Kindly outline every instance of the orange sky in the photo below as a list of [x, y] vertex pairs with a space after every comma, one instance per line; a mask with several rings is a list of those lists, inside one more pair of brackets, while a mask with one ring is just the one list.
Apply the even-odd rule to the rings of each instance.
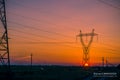
[[[82, 63], [83, 58], [82, 45], [80, 44], [79, 37], [77, 43], [76, 40], [76, 35], [78, 35], [81, 29], [83, 33], [87, 33], [91, 32], [93, 28], [95, 29], [95, 33], [99, 34], [98, 38], [99, 36], [98, 42], [96, 37], [94, 37], [93, 43], [90, 49], [90, 64], [92, 65], [101, 64], [102, 57], [103, 57], [107, 58], [108, 62], [113, 64], [117, 64], [120, 62], [119, 58], [120, 58], [119, 52], [120, 44], [119, 46], [120, 40], [120, 36], [119, 38], [120, 32], [120, 22], [119, 24], [120, 19], [119, 14], [120, 14], [120, 10], [119, 10], [108, 5], [102, 3], [96, 0], [38, 0], [9, 0], [11, 1], [7, 1], [7, 18], [8, 22], [9, 36], [11, 38], [9, 41], [10, 45], [10, 49], [11, 63], [14, 64], [30, 64], [30, 56], [29, 56], [32, 52], [33, 56], [33, 64], [48, 64], [57, 65], [55, 64], [62, 65], [81, 65]], [[118, 5], [114, 2], [109, 2], [113, 5]], [[46, 42], [54, 42], [52, 43], [45, 43]], [[69, 42], [73, 42], [74, 43], [69, 43]]]

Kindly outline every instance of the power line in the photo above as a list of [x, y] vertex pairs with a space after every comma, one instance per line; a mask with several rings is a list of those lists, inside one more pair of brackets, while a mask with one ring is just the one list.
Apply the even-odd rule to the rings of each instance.
[[[35, 18], [31, 18], [31, 19], [36, 20]], [[24, 15], [23, 18], [26, 18]], [[29, 18], [28, 16], [27, 18]], [[17, 16], [18, 16], [18, 15], [17, 14]], [[39, 21], [39, 20], [38, 19], [38, 21]], [[36, 30], [37, 30], [37, 29], [36, 28]]]
[[[34, 44], [34, 43], [38, 44], [39, 43], [44, 44], [42, 43], [47, 44], [45, 43], [57, 44], [62, 45], [68, 47], [76, 48], [80, 48], [81, 47], [77, 47], [68, 45], [65, 44], [71, 44], [72, 43], [73, 44], [75, 42], [39, 42], [41, 41], [37, 42], [34, 41], [30, 42], [25, 42], [29, 44]], [[22, 37], [19, 36], [19, 37], [18, 38], [22, 38], [26, 40], [31, 40], [27, 38], [22, 36]], [[15, 36], [15, 37], [19, 35], [13, 34], [15, 35], [11, 34], [13, 35], [11, 36]], [[19, 41], [18, 40], [18, 42], [19, 42]]]
[[115, 36], [107, 35], [100, 33], [101, 37], [105, 37], [103, 38], [108, 39], [112, 41], [117, 41], [119, 39], [111, 38]]
[[104, 51], [104, 52], [109, 54], [120, 55], [119, 53], [114, 52]]
[[[44, 42], [36, 41], [38, 42], [32, 41], [34, 42], [25, 42], [29, 44], [29, 43], [32, 44], [48, 44], [46, 43], [51, 44], [64, 44], [62, 43], [70, 44], [74, 44], [76, 42]], [[41, 38], [41, 36], [29, 33], [24, 32], [19, 30], [12, 29], [8, 29], [10, 30], [22, 33], [23, 34], [33, 35]], [[119, 52], [116, 50], [108, 48], [108, 50], [116, 51]], [[51, 40], [57, 40], [55, 39], [51, 38], [53, 39]], [[49, 37], [45, 37], [43, 38], [47, 38]], [[105, 44], [103, 45], [107, 45], [109, 44]], [[24, 38], [26, 38], [25, 36]], [[51, 39], [50, 37], [49, 39]], [[42, 37], [43, 37], [43, 36], [42, 35]], [[28, 40], [29, 40], [29, 39], [28, 38]]]
[[[40, 43], [45, 44], [46, 43], [53, 44], [66, 43], [72, 44], [71, 43], [73, 44], [74, 43], [76, 42], [38, 42], [40, 41], [36, 42], [29, 42], [27, 43], [34, 44], [42, 44]], [[26, 32], [20, 31], [20, 30], [8, 29], [11, 30], [25, 34], [26, 34]], [[32, 35], [42, 38], [38, 35], [32, 34], [31, 33], [28, 35]], [[116, 50], [108, 48], [110, 49], [108, 50], [116, 51]], [[57, 40], [55, 39], [51, 38], [53, 39], [51, 40]], [[109, 44], [105, 44], [103, 45], [107, 45]], [[46, 38], [45, 36], [44, 38]], [[49, 39], [51, 39], [50, 37]], [[28, 34], [29, 33], [27, 33], [27, 34]], [[43, 37], [43, 36], [42, 35], [42, 37]], [[48, 38], [48, 37], [47, 36], [47, 38]]]
[[[41, 31], [42, 30], [42, 33], [44, 30], [44, 32], [48, 32], [53, 34], [57, 34], [65, 37], [69, 37], [74, 38], [71, 36], [66, 35], [56, 32], [46, 31], [46, 30], [39, 29]], [[34, 21], [34, 20], [39, 22], [39, 20], [32, 18], [24, 16], [21, 16], [13, 13], [14, 15], [22, 17], [26, 19], [30, 19]], [[111, 38], [110, 39], [114, 41], [116, 40], [112, 38]], [[15, 24], [17, 22], [12, 22]], [[38, 29], [38, 28], [36, 29], [37, 31]], [[102, 34], [101, 34], [102, 36], [104, 35]], [[23, 27], [26, 28], [28, 27]], [[107, 36], [110, 37], [112, 36]], [[25, 26], [25, 25], [24, 24], [24, 26]], [[33, 28], [33, 27], [32, 26], [32, 28]], [[105, 36], [105, 38], [106, 38], [106, 37]]]
[[[41, 40], [31, 39], [30, 39], [26, 36], [21, 36], [17, 34], [10, 34], [11, 41], [12, 40], [16, 40], [14, 39], [19, 38], [21, 39], [22, 37], [22, 40], [27, 40], [27, 42], [30, 41], [34, 42], [35, 41], [39, 41]], [[19, 43], [19, 39], [17, 39], [18, 41]], [[17, 38], [12, 38], [15, 37]], [[12, 37], [11, 37], [11, 36], [12, 36]]]
[[48, 33], [52, 34], [56, 35], [54, 34], [58, 35], [69, 38], [74, 38], [71, 36], [65, 35], [61, 33], [51, 31], [45, 30], [38, 28], [26, 25], [18, 23], [12, 21], [8, 21], [8, 23], [12, 23], [17, 25], [24, 26], [24, 28], [34, 29], [35, 30]]
[[[108, 47], [114, 49], [113, 47], [116, 47], [115, 46], [108, 44], [104, 43], [100, 43], [100, 45], [105, 45], [103, 46]], [[116, 49], [117, 48], [115, 48], [115, 49]]]
[[[31, 42], [26, 42], [26, 43], [30, 43], [30, 44], [41, 44], [41, 43], [46, 44], [48, 43], [48, 44], [75, 44], [76, 42], [59, 42], [59, 41], [56, 42], [55, 41], [53, 42], [53, 41], [50, 42], [40, 42], [40, 40], [38, 40], [36, 41], [36, 40]], [[33, 35], [38, 37], [41, 38], [42, 37], [34, 34], [27, 33], [19, 30], [9, 29], [9, 30], [15, 31], [20, 33], [27, 34], [27, 35]], [[26, 36], [25, 37], [22, 36], [22, 38], [27, 39], [27, 40], [30, 40], [30, 39], [26, 38]], [[17, 37], [18, 35], [9, 34], [13, 36], [16, 36]], [[52, 40], [57, 40], [57, 39], [49, 38], [49, 39], [52, 39]], [[44, 38], [48, 38], [48, 37], [44, 37]], [[20, 36], [19, 36], [20, 37]], [[43, 37], [43, 36], [42, 36]], [[32, 39], [33, 40], [33, 39]]]
[[[31, 20], [35, 22], [42, 22], [43, 23], [44, 21], [45, 24], [54, 25], [50, 27], [54, 28], [53, 29], [57, 27], [58, 27], [64, 30], [66, 27], [65, 25], [64, 28], [59, 25], [58, 24], [49, 22], [49, 21], [37, 19], [35, 18], [22, 15], [18, 14], [8, 11], [9, 13], [15, 16], [26, 19]], [[76, 30], [76, 29], [72, 27], [71, 29], [69, 26], [69, 30], [73, 31]]]
[[18, 30], [10, 29], [8, 29], [13, 31], [20, 32], [22, 34], [26, 34], [35, 36], [41, 38], [45, 38], [54, 40], [58, 40], [50, 37], [44, 36], [37, 34], [30, 33]]
[[[55, 44], [60, 45], [66, 47], [75, 48], [79, 48], [80, 49], [82, 47], [73, 46], [69, 45], [68, 46], [69, 42], [33, 42], [35, 41], [29, 42], [27, 41], [26, 43], [25, 41], [21, 43], [23, 43], [26, 44], [24, 43], [31, 44], [35, 44], [33, 43], [38, 44], [47, 44], [45, 43], [55, 45], [57, 45]], [[17, 45], [19, 42], [21, 45], [20, 41], [17, 41]], [[28, 39], [23, 38], [23, 39], [28, 40]], [[72, 43], [71, 41], [70, 44]], [[12, 34], [12, 36], [13, 36], [13, 35]], [[15, 35], [14, 34], [14, 36], [15, 36]], [[22, 38], [22, 37], [21, 36], [21, 38]], [[15, 42], [15, 41], [14, 40], [14, 42]], [[73, 41], [73, 43], [74, 43], [74, 42]]]
[[[105, 45], [103, 46], [100, 47], [100, 46], [97, 47], [98, 49], [103, 48], [104, 52], [106, 49], [107, 51], [118, 52], [116, 53], [120, 52], [120, 51], [113, 48], [109, 46], [109, 47]], [[95, 46], [94, 48], [96, 48]], [[102, 43], [101, 42], [101, 44], [102, 44]]]
[[[13, 33], [13, 31], [18, 32], [25, 35], [32, 35], [36, 37], [43, 38], [45, 38], [53, 40], [57, 40], [59, 39], [52, 38], [45, 36], [43, 36], [35, 34], [22, 31], [20, 30], [10, 29], [8, 30], [12, 30]], [[64, 44], [62, 43], [66, 44], [64, 43], [69, 44], [75, 44], [77, 42], [40, 42], [38, 39], [36, 43], [35, 41], [33, 42], [28, 42], [26, 43], [35, 44], [40, 44], [40, 43], [44, 44], [48, 43], [51, 44], [49, 43], [53, 44], [51, 43], [57, 44], [61, 44], [59, 43]], [[24, 38], [26, 38], [25, 36]]]
[[[76, 42], [60, 42], [56, 41], [55, 43], [55, 41], [49, 42], [38, 41], [34, 41], [30, 42], [26, 41], [28, 42], [23, 42], [21, 43], [34, 44], [76, 44]], [[107, 48], [103, 50], [107, 50], [115, 52], [120, 52], [117, 50], [106, 47]], [[31, 40], [27, 38], [22, 36], [22, 38], [29, 40]], [[14, 36], [15, 36], [15, 35], [11, 35]], [[96, 48], [95, 46], [94, 48]], [[101, 48], [103, 48], [102, 46]], [[17, 36], [18, 35], [16, 35], [16, 36]], [[19, 41], [18, 40], [18, 42], [19, 42]], [[104, 48], [105, 48], [105, 47], [104, 46]]]
[[104, 51], [115, 52], [117, 52], [119, 54], [118, 52], [120, 51], [108, 48], [105, 48]]
[[[104, 53], [102, 52], [112, 54], [116, 55], [120, 55], [119, 52], [119, 51], [111, 49], [103, 49], [102, 51], [99, 47], [98, 52], [99, 52], [103, 51], [101, 52]], [[94, 48], [96, 48], [95, 46]], [[101, 54], [102, 53], [100, 53], [100, 54]], [[105, 54], [103, 54], [103, 55], [104, 55]]]
[[[56, 45], [62, 45], [66, 47], [79, 48], [81, 47], [79, 47], [67, 45], [65, 44], [75, 44], [75, 42], [61, 42], [55, 41], [57, 42], [53, 41], [55, 42], [51, 41], [53, 42], [49, 42], [37, 41], [38, 42], [34, 41], [29, 41], [25, 42], [25, 41], [21, 43], [26, 44], [24, 43], [29, 44], [56, 44], [54, 45], [58, 44]], [[18, 38], [22, 38], [26, 40], [31, 40], [27, 38], [22, 36], [21, 37], [19, 36]], [[17, 37], [19, 35], [13, 34], [15, 35], [11, 34], [12, 36]], [[17, 45], [19, 42], [21, 41], [17, 41]], [[15, 42], [15, 41], [14, 40], [14, 42]]]
[[55, 42], [56, 41], [52, 42], [54, 41], [48, 42], [42, 42], [44, 41], [39, 42], [41, 41], [37, 42], [33, 41], [35, 42], [25, 42], [28, 44], [75, 44], [77, 42], [63, 42], [57, 41]]
[[102, 0], [97, 0], [100, 2], [105, 4], [118, 10], [120, 10], [120, 7], [115, 6], [107, 2]]
[[[33, 7], [24, 5], [25, 4], [21, 4], [24, 2], [22, 0], [22, 3], [18, 2], [13, 2], [15, 1], [11, 2], [13, 1], [10, 2], [17, 4], [17, 6], [20, 5], [20, 7], [26, 8], [32, 10], [30, 9], [36, 10], [37, 8], [40, 12], [40, 10], [44, 10], [45, 9]], [[65, 19], [67, 18], [68, 19], [71, 17], [62, 16], [64, 15], [58, 15], [57, 13], [57, 16], [62, 17]], [[49, 11], [41, 11], [41, 13], [48, 14], [50, 14]], [[52, 12], [52, 14], [55, 14], [55, 13]], [[56, 15], [52, 15], [54, 16]]]
[[[26, 19], [27, 18], [27, 19], [30, 19], [35, 21], [42, 21], [43, 22], [43, 20], [37, 19], [36, 18], [28, 17], [27, 16], [19, 15], [12, 12], [9, 12], [11, 14], [22, 17]], [[33, 9], [33, 10], [39, 9], [39, 12], [41, 9], [38, 8], [35, 8], [35, 7], [34, 8], [30, 6], [29, 7], [19, 2], [15, 2], [17, 4], [21, 5], [20, 7], [24, 7], [25, 8], [28, 7], [27, 9]], [[71, 20], [72, 18], [71, 17], [61, 16], [61, 15], [56, 15], [60, 17], [63, 17], [64, 19]], [[52, 24], [52, 25], [58, 26], [57, 24], [54, 23], [51, 23], [47, 21], [44, 21], [45, 23]], [[76, 30], [75, 28], [72, 27], [69, 27], [69, 30], [73, 31], [73, 30]], [[43, 11], [44, 13], [51, 14], [46, 11]], [[84, 22], [86, 23], [86, 21], [82, 20]], [[70, 21], [71, 24], [73, 21]], [[77, 25], [77, 26], [81, 26], [81, 25]], [[66, 27], [65, 25], [63, 29]], [[53, 11], [52, 14], [54, 14]], [[55, 15], [53, 15], [54, 17]], [[59, 26], [60, 28], [61, 26]], [[18, 5], [17, 5], [18, 6]], [[42, 9], [43, 10], [43, 9]], [[89, 24], [88, 24], [89, 25]], [[75, 25], [76, 26], [76, 25]]]

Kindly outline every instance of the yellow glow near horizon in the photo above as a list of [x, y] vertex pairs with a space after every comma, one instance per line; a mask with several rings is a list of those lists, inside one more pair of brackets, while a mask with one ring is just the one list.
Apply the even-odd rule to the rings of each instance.
[[88, 63], [85, 63], [84, 66], [87, 67], [89, 66]]

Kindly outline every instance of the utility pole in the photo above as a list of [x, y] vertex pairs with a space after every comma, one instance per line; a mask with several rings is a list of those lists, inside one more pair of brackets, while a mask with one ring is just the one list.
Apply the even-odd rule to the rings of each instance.
[[106, 67], [108, 67], [108, 60], [106, 58]]
[[102, 67], [104, 67], [104, 57], [102, 57]]
[[9, 46], [8, 35], [8, 31], [7, 26], [8, 28], [7, 24], [6, 11], [6, 0], [0, 0], [0, 18], [2, 25], [3, 26], [0, 26], [2, 29], [3, 27], [2, 35], [0, 35], [1, 36], [0, 39], [0, 65], [7, 66], [9, 71], [10, 69], [10, 61], [9, 50]]
[[31, 56], [31, 69], [32, 67], [32, 56], [33, 58], [32, 52], [30, 56]]
[[[89, 55], [89, 51], [91, 44], [93, 41], [93, 37], [99, 35], [95, 33], [94, 32], [94, 28], [91, 33], [82, 33], [81, 29], [80, 32], [80, 34], [75, 37], [80, 37], [80, 40], [83, 47], [83, 66], [88, 66], [88, 62], [90, 58]], [[83, 37], [87, 36], [86, 37], [90, 36], [90, 42], [89, 40], [88, 44], [85, 44], [83, 40]]]

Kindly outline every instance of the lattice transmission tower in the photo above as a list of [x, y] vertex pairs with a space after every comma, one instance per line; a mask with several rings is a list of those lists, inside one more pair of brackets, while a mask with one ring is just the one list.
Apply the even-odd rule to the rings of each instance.
[[[94, 28], [91, 33], [82, 33], [82, 32], [80, 29], [80, 34], [76, 36], [77, 37], [75, 38], [80, 37], [80, 40], [83, 47], [83, 66], [88, 66], [89, 58], [90, 60], [89, 51], [90, 47], [92, 42], [93, 42], [93, 38], [94, 36], [98, 36], [98, 34], [94, 33]], [[87, 45], [86, 43], [85, 45], [84, 39], [83, 41], [83, 37], [87, 36], [86, 37], [90, 36], [90, 40]]]
[[2, 25], [0, 25], [0, 29], [3, 29], [1, 30], [0, 31], [1, 35], [0, 36], [0, 65], [5, 66], [7, 66], [10, 70], [10, 61], [9, 52], [9, 48], [8, 35], [7, 24], [6, 11], [6, 0], [0, 0], [0, 18]]

